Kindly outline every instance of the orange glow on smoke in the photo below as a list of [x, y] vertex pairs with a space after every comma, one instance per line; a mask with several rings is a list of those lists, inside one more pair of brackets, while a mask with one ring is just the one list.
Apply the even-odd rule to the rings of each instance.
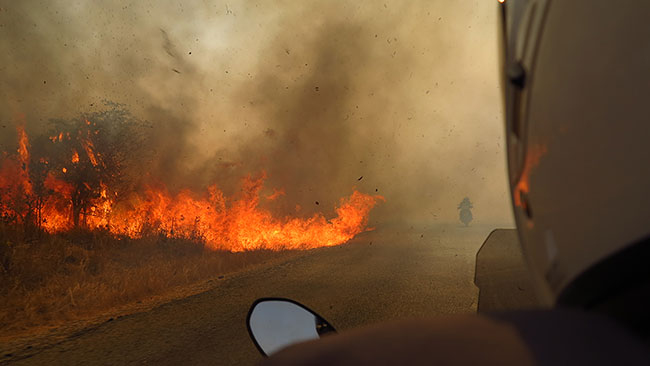
[[266, 197], [267, 200], [273, 201], [277, 199], [281, 196], [285, 196], [285, 194], [284, 190], [281, 190], [275, 189], [273, 193], [267, 196]]
[[[204, 242], [209, 248], [236, 251], [259, 249], [305, 249], [337, 245], [347, 242], [361, 232], [372, 230], [367, 227], [369, 212], [384, 197], [369, 195], [354, 190], [350, 196], [341, 198], [334, 217], [328, 219], [320, 212], [307, 217], [276, 216], [259, 205], [266, 174], [244, 177], [240, 183], [240, 192], [235, 196], [227, 198], [215, 183], [202, 193], [185, 190], [172, 194], [163, 186], [148, 186], [141, 192], [132, 192], [118, 200], [117, 193], [103, 182], [94, 187], [85, 182], [75, 185], [65, 180], [68, 171], [75, 172], [74, 167], [53, 168], [48, 170], [42, 184], [47, 193], [38, 198], [33, 192], [29, 176], [29, 142], [23, 128], [18, 129], [20, 147], [17, 156], [5, 153], [0, 156], [0, 218], [27, 217], [29, 213], [36, 210], [35, 205], [19, 205], [14, 202], [40, 202], [38, 214], [40, 229], [50, 233], [64, 232], [74, 228], [73, 202], [81, 196], [81, 192], [94, 192], [88, 209], [78, 214], [77, 219], [79, 225], [91, 230], [105, 230], [113, 234], [137, 238], [153, 234], [176, 238], [183, 238]], [[89, 134], [79, 134], [79, 141], [91, 164], [100, 168], [104, 166]], [[262, 196], [271, 202], [286, 196], [283, 189], [275, 189], [271, 195]], [[54, 143], [70, 138], [69, 134], [60, 133], [49, 138]], [[80, 161], [79, 153], [75, 151], [69, 161], [75, 164]], [[40, 158], [38, 162], [49, 169], [48, 159]]]

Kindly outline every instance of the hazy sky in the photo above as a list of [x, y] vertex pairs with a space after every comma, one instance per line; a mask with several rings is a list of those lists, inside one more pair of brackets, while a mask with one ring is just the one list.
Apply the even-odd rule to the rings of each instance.
[[316, 210], [330, 212], [341, 197], [349, 194], [353, 188], [386, 196], [386, 201], [372, 214], [372, 223], [398, 219], [436, 222], [457, 220], [457, 204], [467, 195], [473, 200], [476, 222], [511, 223], [507, 186], [496, 60], [496, 0], [358, 1], [141, 1], [0, 0], [0, 131], [8, 141], [15, 113], [25, 113], [29, 130], [38, 131], [49, 117], [73, 117], [82, 111], [94, 111], [103, 99], [124, 103], [139, 117], [152, 123], [159, 163], [151, 168], [165, 171], [171, 185], [199, 187], [215, 180], [228, 188], [242, 175], [264, 170], [269, 174], [268, 187], [284, 188], [287, 193], [278, 204], [286, 210], [300, 204], [306, 213]]

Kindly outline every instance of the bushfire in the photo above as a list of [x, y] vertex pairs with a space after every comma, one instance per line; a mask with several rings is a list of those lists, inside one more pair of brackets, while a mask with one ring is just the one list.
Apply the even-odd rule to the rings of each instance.
[[[60, 132], [46, 140], [49, 145], [75, 141], [79, 149], [72, 148], [66, 162], [53, 165], [47, 157], [30, 157], [30, 144], [27, 134], [21, 126], [17, 128], [19, 147], [16, 153], [3, 152], [0, 158], [0, 217], [6, 225], [31, 225], [44, 232], [57, 233], [79, 228], [107, 231], [115, 235], [136, 238], [152, 234], [196, 240], [213, 249], [236, 251], [259, 249], [281, 250], [286, 249], [305, 249], [343, 244], [363, 231], [372, 230], [367, 227], [369, 212], [384, 197], [364, 194], [355, 190], [351, 195], [340, 200], [335, 217], [328, 219], [320, 212], [309, 217], [278, 217], [260, 207], [260, 199], [272, 201], [285, 194], [283, 190], [277, 188], [274, 193], [260, 198], [266, 176], [264, 172], [254, 176], [250, 175], [240, 180], [240, 193], [235, 197], [226, 197], [215, 183], [204, 192], [199, 193], [186, 189], [173, 194], [163, 185], [149, 185], [140, 190], [120, 193], [100, 177], [110, 177], [116, 175], [103, 171], [108, 169], [105, 156], [94, 147], [93, 139], [99, 131], [92, 131], [91, 122], [85, 121], [87, 128], [76, 133]], [[84, 171], [100, 172], [96, 174], [80, 174]], [[93, 177], [94, 181], [84, 181], [83, 177]]]

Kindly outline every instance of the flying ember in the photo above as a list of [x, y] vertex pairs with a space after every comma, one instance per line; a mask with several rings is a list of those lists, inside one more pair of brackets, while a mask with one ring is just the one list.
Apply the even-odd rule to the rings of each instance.
[[309, 217], [278, 216], [260, 207], [260, 199], [270, 203], [285, 196], [285, 190], [275, 189], [271, 195], [261, 195], [267, 175], [263, 172], [240, 179], [240, 192], [228, 198], [215, 183], [202, 192], [185, 189], [172, 194], [165, 186], [151, 184], [125, 193], [111, 187], [111, 182], [119, 173], [108, 171], [114, 164], [94, 145], [97, 131], [91, 132], [92, 123], [85, 120], [86, 129], [73, 132], [60, 132], [46, 140], [48, 144], [69, 144], [67, 158], [56, 161], [49, 156], [31, 157], [29, 140], [23, 128], [18, 128], [19, 147], [16, 153], [3, 153], [0, 157], [0, 218], [6, 223], [20, 225], [33, 225], [40, 230], [50, 233], [64, 232], [78, 228], [107, 231], [115, 235], [137, 238], [152, 234], [195, 240], [213, 249], [236, 251], [259, 249], [281, 250], [286, 249], [305, 249], [337, 245], [347, 242], [359, 233], [370, 230], [367, 226], [370, 211], [384, 197], [365, 194], [355, 190], [347, 197], [341, 198], [334, 217], [327, 218], [319, 212]]

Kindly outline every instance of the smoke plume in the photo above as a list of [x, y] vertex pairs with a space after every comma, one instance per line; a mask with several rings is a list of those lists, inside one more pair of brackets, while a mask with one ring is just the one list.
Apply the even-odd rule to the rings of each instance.
[[496, 60], [496, 2], [439, 1], [184, 1], [169, 3], [133, 1], [85, 2], [22, 0], [0, 0], [0, 85], [0, 151], [16, 149], [15, 116], [24, 114], [28, 132], [46, 131], [48, 118], [70, 117], [102, 108], [102, 99], [125, 104], [134, 115], [150, 124], [146, 147], [153, 155], [148, 174], [175, 189], [186, 187], [201, 189], [215, 181], [227, 193], [234, 191], [241, 176], [267, 172], [266, 195], [281, 189], [286, 193], [271, 203], [277, 211], [307, 215], [316, 211], [331, 212], [340, 198], [356, 188], [365, 193], [383, 195], [387, 200], [372, 213], [371, 226], [394, 220], [430, 222], [457, 221], [456, 205], [467, 195], [474, 203], [477, 222], [510, 223]]

